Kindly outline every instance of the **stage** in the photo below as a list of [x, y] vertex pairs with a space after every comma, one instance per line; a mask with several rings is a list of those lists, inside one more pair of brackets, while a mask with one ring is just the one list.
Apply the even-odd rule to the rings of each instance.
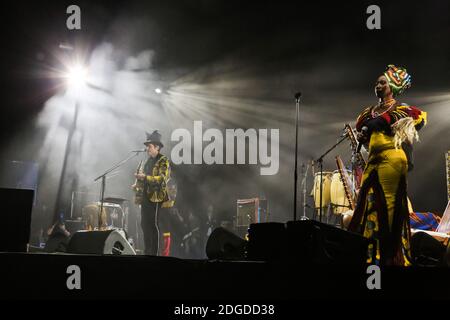
[[[428, 0], [425, 6], [404, 1], [371, 3], [362, 1], [334, 7], [317, 1], [267, 1], [256, 4], [229, 0], [179, 2], [130, 0], [125, 3], [90, 0], [69, 4], [61, 2], [21, 0], [7, 5], [0, 30], [5, 43], [0, 60], [3, 105], [0, 112], [0, 299], [69, 300], [72, 309], [86, 310], [72, 300], [120, 299], [156, 301], [155, 305], [172, 314], [191, 314], [181, 307], [214, 304], [284, 304], [302, 316], [298, 301], [319, 301], [324, 306], [313, 311], [315, 315], [327, 309], [337, 314], [355, 310], [353, 301], [404, 299], [408, 309], [429, 308], [427, 304], [414, 305], [411, 300], [450, 299], [450, 143], [450, 74], [450, 43], [448, 39], [450, 2]], [[99, 304], [96, 309], [128, 310], [121, 304]], [[369, 304], [366, 312], [383, 314], [379, 304]], [[323, 300], [339, 300], [339, 308], [330, 308]], [[46, 300], [37, 310], [52, 310]], [[156, 319], [152, 308], [145, 308], [146, 315]]]
[[[425, 268], [413, 267], [409, 268], [387, 267], [381, 269], [380, 282], [381, 289], [368, 289], [367, 283], [370, 276], [365, 266], [361, 268], [341, 265], [321, 265], [303, 264], [286, 261], [271, 262], [195, 260], [188, 260], [166, 257], [140, 256], [114, 256], [30, 253], [0, 253], [0, 272], [3, 276], [1, 281], [0, 298], [6, 299], [139, 299], [186, 303], [200, 302], [213, 303], [232, 301], [236, 303], [256, 302], [281, 303], [296, 300], [319, 300], [414, 299], [425, 297], [429, 299], [450, 299], [450, 268]], [[68, 284], [73, 273], [68, 266], [79, 266], [80, 289], [69, 289]]]

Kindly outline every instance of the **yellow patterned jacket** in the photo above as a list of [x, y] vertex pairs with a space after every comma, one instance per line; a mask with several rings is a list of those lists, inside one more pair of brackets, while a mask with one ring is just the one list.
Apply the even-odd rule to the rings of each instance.
[[167, 157], [161, 154], [158, 154], [156, 162], [153, 166], [152, 170], [151, 175], [147, 175], [145, 181], [146, 186], [145, 188], [148, 198], [150, 202], [157, 202], [162, 203], [161, 207], [170, 207], [174, 205], [174, 200], [169, 197], [168, 187], [168, 183], [170, 179], [170, 165], [169, 161]]

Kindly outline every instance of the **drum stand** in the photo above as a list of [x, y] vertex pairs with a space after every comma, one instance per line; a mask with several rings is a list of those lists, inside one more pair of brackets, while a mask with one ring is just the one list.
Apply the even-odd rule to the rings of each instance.
[[328, 224], [329, 224], [329, 223], [331, 219], [331, 215], [333, 214], [334, 206], [331, 202], [330, 202], [327, 207], [326, 218], [326, 219], [325, 223]]
[[344, 135], [338, 142], [329, 149], [321, 156], [315, 161], [315, 162], [319, 164], [320, 176], [320, 193], [319, 191], [320, 197], [319, 195], [320, 199], [319, 205], [320, 203], [319, 210], [319, 221], [322, 222], [322, 211], [323, 211], [322, 207], [322, 203], [323, 183], [323, 160], [326, 155], [334, 149], [341, 143], [345, 140], [347, 139], [347, 135]]

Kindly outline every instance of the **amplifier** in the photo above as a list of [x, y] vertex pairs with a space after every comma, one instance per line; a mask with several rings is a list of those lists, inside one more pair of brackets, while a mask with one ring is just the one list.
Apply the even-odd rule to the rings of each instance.
[[268, 222], [268, 207], [266, 199], [254, 198], [249, 199], [237, 199], [237, 208], [236, 215], [234, 221], [234, 225], [235, 229], [239, 236], [244, 237], [247, 233], [248, 228], [252, 224], [264, 222]]
[[237, 210], [235, 222], [235, 226], [239, 227], [244, 226], [248, 227], [250, 224], [254, 223], [267, 222], [268, 218], [267, 209], [267, 200], [263, 199], [255, 198], [250, 199], [241, 199], [237, 200]]

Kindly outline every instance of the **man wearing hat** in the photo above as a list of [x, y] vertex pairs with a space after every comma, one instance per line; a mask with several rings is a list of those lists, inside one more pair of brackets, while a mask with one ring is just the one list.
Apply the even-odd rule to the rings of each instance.
[[135, 173], [136, 179], [144, 182], [144, 195], [141, 207], [141, 225], [143, 232], [145, 248], [145, 254], [152, 255], [158, 255], [159, 244], [158, 212], [165, 203], [170, 201], [167, 188], [167, 183], [170, 177], [170, 166], [168, 158], [159, 152], [163, 146], [161, 139], [161, 135], [156, 129], [152, 134], [146, 133], [148, 139], [145, 143], [149, 157], [144, 166], [143, 173]]

